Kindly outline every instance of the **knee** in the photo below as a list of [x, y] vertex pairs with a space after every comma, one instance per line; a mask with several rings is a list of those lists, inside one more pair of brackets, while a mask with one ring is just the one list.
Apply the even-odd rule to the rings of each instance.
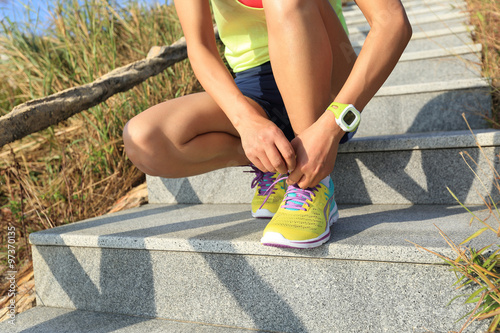
[[133, 118], [127, 122], [123, 130], [123, 139], [125, 151], [128, 157], [137, 168], [148, 174], [152, 174], [147, 165], [150, 158], [150, 151], [155, 145], [154, 138], [150, 130], [141, 124], [140, 125], [136, 118]]
[[167, 178], [178, 178], [184, 171], [182, 167], [174, 157], [178, 155], [169, 140], [163, 132], [158, 128], [150, 126], [134, 117], [125, 124], [123, 131], [123, 139], [125, 151], [128, 157], [137, 168], [148, 175]]

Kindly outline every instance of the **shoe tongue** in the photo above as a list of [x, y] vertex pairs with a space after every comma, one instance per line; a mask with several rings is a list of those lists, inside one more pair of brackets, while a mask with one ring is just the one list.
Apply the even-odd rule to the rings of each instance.
[[320, 183], [321, 183], [327, 187], [328, 189], [330, 186], [330, 177], [328, 174], [328, 176], [321, 180]]
[[302, 190], [298, 187], [292, 184], [289, 188], [290, 191], [286, 194], [286, 203], [283, 207], [288, 210], [292, 210], [295, 211], [300, 210], [303, 205], [306, 201], [306, 200], [311, 198], [311, 195], [306, 190]]

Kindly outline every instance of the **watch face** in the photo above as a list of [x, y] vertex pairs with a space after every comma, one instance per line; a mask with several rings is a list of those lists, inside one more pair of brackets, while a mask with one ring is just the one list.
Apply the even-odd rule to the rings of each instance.
[[350, 110], [348, 110], [348, 111], [345, 115], [343, 119], [345, 123], [349, 126], [352, 125], [356, 118], [356, 115]]

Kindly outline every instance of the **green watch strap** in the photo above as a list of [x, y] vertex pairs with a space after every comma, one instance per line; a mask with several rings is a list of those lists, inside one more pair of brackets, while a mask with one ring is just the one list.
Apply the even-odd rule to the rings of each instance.
[[334, 102], [332, 102], [327, 109], [333, 113], [337, 119], [339, 119], [342, 113], [349, 105], [350, 104], [345, 104]]
[[335, 117], [336, 121], [340, 128], [346, 132], [352, 132], [356, 130], [360, 122], [360, 114], [358, 110], [351, 104], [345, 104], [334, 102], [326, 109], [333, 113]]

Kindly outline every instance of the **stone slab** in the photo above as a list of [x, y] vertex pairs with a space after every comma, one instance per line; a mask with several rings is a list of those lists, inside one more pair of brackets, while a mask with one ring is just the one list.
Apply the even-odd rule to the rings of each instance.
[[[450, 257], [455, 255], [439, 234], [437, 226], [455, 242], [461, 242], [483, 225], [476, 222], [469, 226], [470, 213], [457, 205], [339, 205], [340, 218], [333, 228], [332, 240], [319, 248], [304, 250], [274, 248], [260, 245], [260, 239], [263, 231], [269, 220], [252, 218], [249, 204], [191, 205], [173, 205], [149, 204], [141, 207], [30, 234], [30, 242], [37, 247], [57, 247], [84, 248], [186, 252], [255, 256], [274, 256], [283, 257], [365, 261], [416, 264], [443, 264], [441, 259], [417, 248], [409, 241]], [[470, 244], [477, 248], [496, 242], [496, 235], [486, 233], [480, 238]], [[480, 218], [486, 217], [487, 213], [482, 206], [470, 206], [471, 210]], [[85, 267], [91, 270], [99, 269], [99, 265], [93, 266], [92, 262], [99, 258], [88, 257]]]
[[216, 333], [221, 332], [226, 333], [246, 333], [250, 330], [218, 326], [159, 319], [89, 311], [38, 306], [16, 316], [15, 324], [10, 324], [6, 322], [0, 323], [0, 331], [6, 333], [107, 333], [111, 332], [120, 333], [135, 333], [139, 332], [158, 333]]
[[[404, 51], [403, 55], [403, 59], [410, 53], [427, 51], [442, 50], [446, 50], [451, 48], [462, 47], [465, 45], [470, 45], [472, 49], [475, 45], [472, 39], [472, 34], [468, 31], [458, 33], [436, 36], [431, 36], [424, 38], [419, 38], [411, 39]], [[355, 53], [359, 55], [361, 49], [364, 43], [365, 37], [360, 37], [354, 38], [354, 36], [351, 40]], [[417, 36], [424, 35], [427, 33], [419, 32]], [[466, 27], [464, 26], [453, 30], [461, 30]], [[473, 51], [469, 48], [466, 53]]]
[[[410, 23], [419, 22], [423, 20], [429, 20], [430, 17], [440, 17], [447, 14], [454, 13], [463, 15], [466, 8], [465, 4], [461, 6], [452, 6], [446, 3], [442, 3], [429, 6], [412, 7], [406, 10], [407, 17], [410, 21]], [[346, 23], [348, 27], [367, 24], [367, 21], [363, 14], [362, 14], [360, 10], [358, 15], [349, 15], [346, 17]]]
[[424, 83], [382, 87], [363, 110], [361, 123], [356, 135], [360, 137], [424, 132], [447, 131], [466, 130], [467, 126], [463, 119], [461, 114], [466, 113], [470, 127], [474, 129], [484, 129], [490, 127], [485, 117], [489, 117], [491, 113], [491, 105], [490, 86], [483, 80], [477, 79], [461, 80]]
[[483, 198], [492, 195], [493, 200], [500, 200], [500, 192], [496, 189], [495, 170], [499, 170], [499, 162], [498, 155], [500, 151], [499, 130], [476, 131], [476, 141], [483, 148], [479, 149], [473, 136], [465, 132], [441, 132], [428, 135], [421, 134], [409, 134], [402, 136], [387, 136], [355, 139], [341, 147], [332, 176], [334, 181], [337, 201], [341, 203], [364, 204], [389, 204], [393, 203], [434, 204], [452, 204], [457, 202], [449, 192], [448, 187], [463, 204], [482, 204]]
[[403, 62], [423, 60], [429, 60], [442, 58], [447, 57], [454, 57], [460, 59], [464, 56], [472, 54], [475, 54], [479, 56], [482, 50], [482, 44], [469, 44], [467, 45], [457, 46], [449, 48], [437, 48], [430, 50], [424, 50], [420, 51], [403, 53], [403, 54], [398, 62]]
[[[453, 27], [451, 28], [463, 26], [467, 20], [467, 15], [463, 13], [451, 13], [438, 16], [429, 15], [425, 19], [420, 17], [418, 21], [410, 21], [412, 28], [413, 32], [421, 32], [438, 30]], [[349, 35], [357, 38], [356, 34], [361, 34], [366, 36], [371, 29], [370, 24], [359, 24], [361, 25], [348, 26]]]
[[[344, 207], [341, 211], [342, 218], [334, 227], [334, 239], [319, 249], [302, 251], [267, 248], [257, 243], [266, 221], [249, 218], [247, 207], [228, 205], [216, 208], [210, 205], [178, 206], [149, 205], [142, 208], [46, 231], [32, 235], [38, 305], [136, 315], [283, 332], [435, 332], [457, 330], [463, 322], [453, 323], [469, 309], [458, 302], [446, 307], [447, 302], [458, 293], [452, 285], [456, 277], [445, 266], [426, 263], [437, 261], [418, 251], [404, 239], [412, 240], [431, 249], [445, 252], [447, 246], [433, 225], [433, 221], [454, 240], [459, 241], [479, 226], [468, 227], [468, 215], [459, 207], [380, 206]], [[470, 332], [479, 332], [479, 326], [473, 326]]]
[[[425, 39], [433, 39], [439, 37], [443, 37], [462, 34], [466, 33], [469, 35], [467, 39], [464, 39], [463, 43], [458, 44], [460, 45], [467, 44], [471, 44], [471, 42], [468, 42], [471, 36], [470, 35], [474, 28], [472, 25], [467, 25], [463, 24], [465, 25], [461, 25], [434, 30], [420, 31], [414, 31], [411, 37], [410, 44], [416, 40]], [[349, 38], [354, 47], [361, 46], [366, 36], [361, 35], [350, 35]]]
[[[491, 172], [487, 160], [476, 147], [469, 149], [413, 150], [395, 152], [350, 154], [343, 154], [338, 156], [333, 175], [337, 200], [342, 203], [371, 204], [411, 203], [416, 204], [451, 204], [457, 201], [449, 192], [448, 187], [463, 204], [479, 204], [491, 194], [494, 201], [498, 201], [500, 197], [499, 192], [496, 188], [495, 174]], [[482, 149], [497, 171], [499, 166], [498, 157], [500, 150], [499, 146]], [[461, 156], [462, 152], [466, 152], [465, 158], [474, 171], [478, 173], [480, 178], [476, 177]], [[475, 165], [471, 158], [477, 162], [479, 166]]]
[[[282, 257], [238, 256], [223, 254], [211, 254], [136, 250], [122, 251], [112, 249], [49, 247], [37, 247], [33, 248], [36, 260], [47, 260], [48, 264], [45, 268], [38, 268], [38, 272], [45, 275], [46, 283], [39, 283], [37, 301], [47, 304], [61, 305], [81, 309], [89, 309], [170, 319], [180, 321], [195, 321], [214, 325], [243, 326], [247, 328], [274, 332], [307, 333], [324, 332], [339, 333], [380, 332], [417, 333], [458, 331], [464, 321], [455, 322], [472, 308], [458, 301], [447, 307], [448, 300], [459, 294], [452, 285], [455, 275], [445, 267], [432, 265], [416, 265]], [[88, 258], [98, 258], [101, 272], [84, 272], [81, 265]], [[476, 323], [467, 332], [485, 332], [487, 322]]]
[[[410, 11], [419, 10], [423, 8], [427, 8], [432, 7], [438, 5], [444, 5], [452, 7], [462, 7], [466, 5], [465, 1], [457, 0], [446, 1], [438, 0], [427, 0], [423, 1], [419, 0], [415, 1], [416, 0], [410, 0], [408, 1], [402, 1], [404, 7], [406, 11]], [[354, 1], [347, 3], [343, 5], [343, 12], [346, 19], [357, 16], [362, 15], [361, 11]]]
[[[425, 133], [357, 138], [346, 144], [340, 146], [335, 168], [332, 174], [336, 188], [336, 199], [338, 203], [367, 204], [375, 203], [380, 204], [398, 203], [403, 204], [455, 204], [455, 200], [445, 188], [449, 186], [464, 204], [482, 204], [483, 200], [476, 192], [475, 187], [484, 195], [498, 193], [492, 189], [495, 176], [489, 171], [488, 158], [498, 171], [498, 152], [500, 144], [500, 132], [495, 130], [475, 131], [476, 138], [468, 131]], [[233, 167], [219, 170], [205, 174], [181, 179], [167, 179], [147, 176], [149, 203], [250, 203], [254, 194], [250, 186], [254, 174], [243, 172], [251, 169], [247, 167]], [[479, 166], [472, 165], [474, 170], [484, 170], [485, 174], [481, 176], [487, 189], [483, 189], [480, 182], [469, 169], [459, 154], [465, 150], [475, 159]], [[485, 155], [481, 154], [476, 142], [480, 144]]]
[[427, 58], [410, 61], [400, 61], [396, 66], [384, 84], [384, 86], [390, 86], [410, 84], [426, 83], [440, 81], [448, 81], [481, 78], [481, 62], [478, 54], [471, 53], [460, 56], [451, 56], [431, 58]]
[[374, 136], [372, 137], [354, 138], [348, 142], [339, 146], [339, 153], [365, 153], [395, 151], [404, 151], [417, 149], [420, 150], [446, 149], [462, 149], [477, 148], [479, 144], [482, 147], [496, 147], [500, 145], [500, 131], [492, 129], [483, 129], [472, 131], [453, 131], [426, 133], [413, 133], [402, 135]]

